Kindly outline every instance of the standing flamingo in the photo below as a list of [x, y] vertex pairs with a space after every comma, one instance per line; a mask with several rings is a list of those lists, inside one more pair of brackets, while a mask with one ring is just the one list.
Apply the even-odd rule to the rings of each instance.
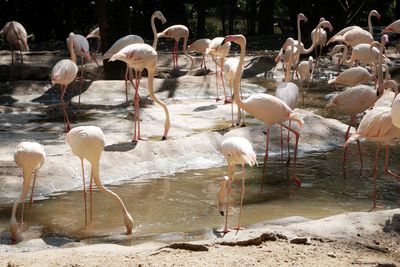
[[[228, 59], [224, 61], [224, 66], [223, 64], [222, 71], [224, 72], [229, 84], [231, 95], [232, 95], [233, 82], [234, 82], [235, 77], [237, 69], [239, 63], [239, 59], [237, 58], [228, 58]], [[237, 115], [237, 120], [236, 124], [240, 126], [244, 126], [244, 117], [240, 108], [238, 106]], [[232, 122], [232, 126], [234, 126], [233, 109], [233, 102], [231, 102], [231, 110]], [[240, 72], [243, 72], [243, 69], [241, 69]]]
[[[245, 169], [244, 167], [246, 163], [251, 166], [258, 165], [255, 153], [250, 142], [246, 138], [240, 137], [229, 137], [224, 140], [221, 144], [221, 150], [228, 164], [228, 186], [227, 199], [225, 211], [225, 224], [223, 232], [224, 233], [230, 232], [228, 231], [227, 224], [229, 201], [231, 190], [233, 179], [234, 181], [235, 167], [237, 165], [242, 165], [242, 173], [241, 177], [242, 181], [241, 195], [240, 208], [236, 230], [239, 231], [240, 227], [240, 220], [242, 212], [242, 207], [243, 199], [245, 188], [244, 182], [245, 176]], [[225, 186], [223, 182], [219, 191], [218, 198], [220, 204], [224, 202], [223, 201], [225, 196]], [[221, 215], [224, 215], [223, 209], [219, 206]]]
[[[103, 55], [103, 59], [107, 59], [111, 58], [114, 54], [118, 52], [123, 48], [131, 44], [134, 44], [139, 43], [143, 44], [144, 42], [143, 38], [137, 35], [136, 35], [130, 34], [132, 35], [127, 35], [117, 40]], [[153, 32], [153, 48], [156, 49], [157, 45], [157, 33], [155, 25], [155, 18], [160, 19], [163, 24], [167, 22], [164, 16], [161, 11], [156, 11], [152, 14], [151, 19], [151, 25]], [[130, 80], [129, 75], [129, 70], [128, 66], [126, 66], [125, 77], [125, 84], [126, 102], [128, 102], [128, 80]]]
[[27, 33], [23, 25], [18, 22], [14, 21], [10, 21], [9, 23], [8, 21], [0, 32], [0, 36], [4, 36], [11, 47], [11, 69], [10, 80], [14, 79], [13, 78], [14, 55], [14, 47], [16, 47], [20, 52], [20, 56], [21, 64], [23, 64], [22, 50], [23, 51], [29, 51], [29, 47], [27, 41], [27, 37], [28, 39]]
[[315, 62], [312, 56], [309, 56], [308, 60], [304, 60], [299, 63], [297, 69], [297, 76], [299, 80], [300, 87], [302, 92], [303, 104], [304, 106], [304, 90], [303, 83], [305, 80], [308, 84], [307, 88], [308, 86], [309, 88], [309, 84], [312, 79], [313, 74], [315, 67]]
[[79, 34], [75, 34], [71, 32], [66, 40], [68, 48], [71, 58], [71, 59], [75, 64], [77, 61], [77, 57], [78, 55], [81, 59], [81, 68], [80, 83], [79, 96], [78, 107], [78, 111], [80, 111], [80, 104], [81, 92], [83, 84], [84, 76], [84, 59], [88, 60], [87, 61], [91, 58], [89, 50], [89, 44], [86, 38], [83, 36]]
[[64, 102], [64, 97], [67, 87], [75, 78], [78, 71], [78, 67], [72, 60], [68, 59], [64, 59], [56, 63], [56, 64], [53, 68], [51, 75], [52, 83], [61, 85], [61, 92], [60, 94], [61, 98], [61, 102], [64, 118], [64, 132], [68, 132], [71, 128]]
[[[281, 123], [288, 120], [293, 120], [298, 122], [301, 127], [304, 122], [288, 105], [278, 98], [269, 94], [259, 93], [252, 95], [245, 100], [242, 100], [239, 93], [239, 86], [241, 73], [237, 71], [233, 85], [235, 98], [234, 100], [239, 107], [264, 123], [268, 129], [267, 130], [266, 151], [264, 159], [264, 170], [268, 157], [269, 127], [276, 123], [281, 125], [288, 130], [295, 134], [296, 137], [293, 173], [292, 177], [297, 186], [301, 186], [301, 182], [296, 175], [296, 166], [298, 142], [300, 134], [299, 132]], [[224, 38], [223, 43], [228, 42], [236, 42], [240, 47], [240, 59], [238, 69], [242, 69], [246, 47], [246, 38], [242, 35], [230, 35]]]
[[[217, 94], [216, 101], [220, 101], [218, 90], [218, 65], [220, 68], [220, 79], [223, 87], [224, 93], [224, 101], [225, 103], [229, 103], [232, 101], [227, 98], [224, 82], [222, 69], [224, 65], [224, 61], [230, 50], [231, 44], [230, 42], [226, 42], [222, 44], [224, 37], [217, 37], [213, 39], [212, 39], [207, 49], [206, 50], [206, 54], [210, 54], [212, 58], [215, 63], [216, 83]], [[217, 61], [219, 56], [220, 60], [219, 65]]]
[[[84, 159], [88, 160], [91, 165], [90, 192], [92, 193], [92, 183], [94, 181], [98, 189], [103, 193], [108, 195], [114, 199], [120, 207], [123, 213], [124, 222], [126, 229], [128, 235], [132, 233], [133, 224], [133, 220], [131, 216], [128, 212], [124, 204], [118, 195], [110, 190], [104, 187], [100, 180], [99, 165], [100, 158], [105, 146], [105, 138], [101, 128], [94, 126], [80, 126], [72, 129], [66, 136], [66, 141], [70, 146], [73, 153], [80, 158], [81, 162], [84, 192], [85, 222], [87, 222], [86, 195], [84, 169]], [[92, 195], [90, 193], [90, 212], [92, 213]], [[90, 220], [93, 218], [90, 215]]]
[[148, 73], [148, 89], [150, 98], [155, 102], [161, 106], [164, 110], [166, 118], [164, 126], [164, 133], [161, 140], [166, 140], [170, 126], [170, 121], [169, 112], [167, 107], [162, 101], [158, 100], [154, 94], [153, 83], [155, 70], [157, 62], [157, 54], [156, 50], [152, 47], [146, 44], [132, 44], [125, 47], [111, 57], [110, 61], [120, 60], [126, 62], [128, 66], [136, 71], [135, 80], [135, 88], [136, 90], [134, 100], [135, 119], [133, 143], [141, 139], [140, 132], [139, 100], [139, 82], [141, 78], [141, 73], [144, 68], [146, 68]]
[[[315, 54], [317, 59], [317, 61], [319, 57], [321, 57], [323, 47], [325, 47], [327, 40], [327, 33], [321, 26], [318, 32], [318, 28], [313, 29], [311, 33], [311, 37], [312, 43], [315, 43]], [[325, 19], [326, 18], [321, 17], [319, 21], [320, 23], [324, 21]], [[319, 55], [318, 54], [317, 48], [319, 48]]]
[[191, 61], [190, 70], [192, 70], [193, 64], [193, 57], [188, 54], [187, 51], [187, 42], [189, 35], [189, 30], [186, 26], [182, 25], [174, 25], [169, 27], [163, 31], [157, 34], [157, 37], [160, 38], [164, 37], [167, 38], [171, 38], [175, 40], [175, 42], [173, 50], [173, 60], [174, 68], [178, 68], [178, 50], [179, 40], [183, 38], [183, 46], [182, 50], [186, 57], [188, 57]]
[[[397, 120], [400, 116], [397, 109], [392, 110], [390, 107], [375, 107], [367, 112], [361, 121], [356, 131], [344, 144], [344, 148], [352, 141], [364, 138], [370, 141], [378, 143], [373, 167], [374, 187], [374, 203], [373, 208], [376, 208], [376, 188], [377, 168], [379, 156], [380, 143], [384, 144], [386, 148], [384, 168], [385, 173], [395, 177], [395, 178], [400, 179], [400, 175], [394, 174], [389, 168], [389, 145], [394, 138], [400, 138], [400, 129], [393, 125], [392, 121]], [[396, 92], [398, 92], [398, 88], [396, 82], [393, 80], [389, 80], [378, 86], [379, 90], [387, 87], [391, 88]]]
[[13, 206], [10, 224], [11, 240], [16, 241], [17, 239], [17, 228], [16, 213], [19, 203], [24, 202], [29, 190], [31, 183], [32, 173], [33, 175], [33, 180], [30, 199], [30, 208], [32, 205], [33, 199], [33, 195], [37, 173], [44, 163], [45, 162], [46, 154], [43, 147], [39, 143], [33, 142], [22, 142], [17, 145], [14, 155], [14, 159], [17, 165], [22, 168], [23, 174], [23, 182], [22, 191], [20, 197], [15, 202]]
[[[371, 41], [371, 37], [373, 36], [373, 29], [371, 20], [372, 16], [376, 17], [380, 20], [380, 15], [376, 10], [372, 10], [369, 12], [368, 19], [368, 26], [369, 30], [368, 32], [364, 30], [360, 27], [355, 25], [351, 26], [349, 26], [341, 30], [333, 36], [328, 41], [326, 44], [327, 45], [333, 42], [339, 41], [343, 41], [343, 39], [348, 39], [348, 40], [352, 39], [353, 43], [356, 43], [353, 45], [352, 43], [351, 46], [355, 46], [356, 44], [363, 43], [372, 43], [373, 39], [373, 37]], [[346, 32], [347, 33], [351, 31], [354, 31], [350, 34], [345, 36]], [[348, 45], [349, 45], [351, 44], [349, 44], [345, 42], [347, 46]]]
[[96, 57], [96, 53], [98, 53], [100, 49], [101, 45], [101, 40], [100, 29], [101, 28], [97, 27], [91, 31], [86, 37], [86, 39], [97, 39], [98, 41], [98, 47], [97, 47], [95, 52], [92, 53], [93, 58], [98, 67], [100, 67], [100, 66], [97, 61]]
[[205, 60], [206, 50], [208, 47], [211, 41], [210, 39], [206, 38], [202, 38], [197, 40], [188, 46], [187, 50], [188, 52], [192, 51], [196, 51], [202, 54], [202, 60], [200, 64], [200, 68], [203, 68], [203, 64], [204, 64], [204, 68], [207, 68]]

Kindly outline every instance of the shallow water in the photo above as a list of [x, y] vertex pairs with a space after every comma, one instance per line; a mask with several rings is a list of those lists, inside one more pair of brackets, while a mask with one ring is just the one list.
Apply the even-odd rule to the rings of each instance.
[[[97, 191], [93, 195], [93, 221], [85, 231], [83, 200], [82, 191], [70, 192], [54, 196], [48, 199], [35, 202], [31, 212], [25, 207], [25, 222], [30, 224], [29, 228], [19, 227], [24, 239], [53, 236], [83, 241], [87, 243], [108, 242], [127, 244], [137, 244], [145, 241], [154, 240], [170, 242], [180, 240], [190, 240], [202, 238], [215, 234], [215, 230], [223, 228], [224, 218], [218, 213], [216, 196], [222, 175], [226, 174], [226, 168], [213, 168], [206, 170], [196, 170], [138, 183], [133, 183], [116, 186], [107, 186], [122, 198], [135, 221], [134, 232], [131, 237], [120, 236], [124, 231], [121, 211], [110, 198]], [[291, 179], [291, 171], [285, 167], [279, 159], [272, 159], [268, 164], [267, 176], [264, 181], [264, 191], [261, 190], [262, 167], [246, 168], [245, 192], [241, 224], [245, 227], [263, 221], [276, 219], [289, 216], [302, 216], [310, 219], [314, 219], [345, 212], [358, 211], [368, 211], [372, 206], [372, 161], [374, 146], [363, 144], [364, 155], [364, 169], [360, 174], [356, 146], [350, 146], [350, 155], [356, 158], [346, 166], [345, 173], [342, 167], [342, 150], [338, 149], [325, 153], [318, 153], [300, 158], [298, 162], [298, 176], [303, 183], [301, 188], [296, 188]], [[378, 205], [385, 209], [400, 207], [400, 183], [390, 176], [381, 175], [377, 181], [378, 193]], [[231, 212], [228, 223], [232, 228], [236, 224], [240, 198], [240, 172], [238, 168], [232, 193]], [[7, 232], [12, 205], [2, 205], [1, 209], [0, 230]], [[394, 163], [397, 156], [393, 152], [391, 162]], [[4, 238], [2, 242], [8, 242]]]
[[[86, 229], [85, 224], [82, 191], [68, 192], [52, 196], [45, 200], [35, 201], [31, 212], [25, 204], [25, 226], [19, 226], [19, 232], [24, 240], [41, 237], [47, 240], [55, 237], [58, 241], [52, 243], [58, 245], [75, 240], [90, 243], [106, 242], [130, 245], [152, 240], [166, 242], [201, 239], [218, 234], [215, 230], [223, 228], [224, 218], [217, 211], [217, 193], [222, 176], [226, 174], [226, 167], [203, 170], [195, 170], [150, 180], [107, 187], [121, 196], [135, 222], [133, 235], [128, 237], [121, 235], [124, 231], [121, 211], [110, 198], [97, 191], [93, 195], [93, 220]], [[362, 148], [364, 152], [364, 169], [360, 172], [356, 145], [351, 145], [349, 149], [351, 159], [343, 170], [342, 165], [343, 150], [339, 148], [323, 153], [303, 154], [298, 160], [297, 173], [303, 184], [301, 188], [296, 188], [291, 179], [291, 169], [286, 167], [277, 157], [270, 158], [262, 192], [262, 165], [255, 168], [246, 167], [246, 189], [243, 204], [242, 226], [247, 227], [260, 222], [290, 216], [300, 216], [311, 219], [352, 211], [369, 211], [373, 204], [372, 162], [376, 146], [364, 142]], [[304, 107], [300, 101], [299, 106], [307, 109], [325, 117], [337, 118], [344, 122], [348, 121], [348, 116], [335, 111], [323, 109], [327, 102], [326, 95], [336, 90], [326, 86], [326, 82], [313, 82], [306, 95]], [[394, 178], [381, 173], [377, 182], [378, 194], [378, 205], [385, 209], [400, 207], [400, 183]], [[229, 226], [235, 226], [239, 209], [240, 193], [240, 173], [238, 169], [237, 178], [234, 184], [231, 199], [232, 211], [228, 221]], [[12, 206], [3, 204], [0, 208], [0, 243], [8, 243], [8, 227]], [[392, 147], [391, 160], [393, 166], [397, 171], [398, 152]]]

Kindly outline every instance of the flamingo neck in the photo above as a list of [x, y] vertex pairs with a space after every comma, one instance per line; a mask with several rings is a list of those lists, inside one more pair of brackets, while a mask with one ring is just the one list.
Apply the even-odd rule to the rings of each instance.
[[71, 60], [75, 63], [77, 63], [77, 57], [74, 50], [74, 41], [73, 37], [70, 37], [70, 40], [68, 44], [68, 49], [70, 54]]
[[368, 16], [368, 26], [369, 32], [372, 36], [373, 35], [373, 31], [371, 19], [372, 15], [372, 14], [371, 12]]
[[152, 15], [151, 18], [151, 27], [153, 32], [154, 40], [153, 38], [153, 43], [152, 47], [156, 50], [158, 41], [157, 32], [155, 25], [155, 15]]
[[[378, 85], [382, 84], [383, 82], [383, 74], [382, 69], [383, 53], [384, 46], [383, 37], [380, 44], [380, 46], [378, 58]], [[372, 54], [371, 55], [372, 57]]]
[[239, 42], [240, 49], [240, 53], [239, 62], [236, 71], [233, 84], [235, 98], [234, 99], [239, 107], [245, 110], [243, 101], [242, 100], [241, 95], [239, 91], [240, 85], [241, 76], [242, 72], [239, 70], [242, 70], [245, 55], [246, 51], [246, 39], [242, 38], [240, 44]]

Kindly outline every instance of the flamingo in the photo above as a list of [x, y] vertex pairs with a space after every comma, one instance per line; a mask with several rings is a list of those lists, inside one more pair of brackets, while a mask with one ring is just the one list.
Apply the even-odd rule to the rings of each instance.
[[10, 80], [14, 79], [13, 78], [14, 53], [14, 47], [16, 47], [20, 52], [20, 56], [21, 64], [23, 64], [22, 50], [23, 51], [29, 51], [29, 47], [27, 41], [27, 37], [28, 39], [27, 33], [23, 25], [16, 21], [10, 21], [9, 23], [8, 21], [0, 32], [0, 36], [4, 36], [11, 47], [11, 71]]
[[100, 66], [97, 61], [96, 57], [96, 53], [100, 50], [101, 45], [100, 41], [101, 42], [100, 28], [99, 27], [95, 27], [86, 37], [86, 39], [97, 39], [99, 43], [97, 48], [95, 52], [92, 53], [93, 58], [95, 61], [98, 67], [100, 67]]
[[[241, 177], [242, 181], [241, 196], [240, 209], [236, 229], [238, 233], [240, 226], [240, 220], [242, 212], [242, 206], [245, 188], [244, 182], [245, 176], [245, 169], [244, 167], [246, 163], [250, 166], [258, 165], [255, 153], [250, 142], [246, 138], [240, 137], [229, 137], [224, 140], [221, 144], [221, 151], [225, 158], [228, 164], [228, 186], [227, 199], [225, 211], [225, 224], [224, 228], [223, 233], [229, 232], [227, 225], [228, 212], [229, 200], [233, 179], [234, 181], [235, 167], [237, 165], [242, 165], [242, 173]], [[221, 215], [224, 215], [224, 212], [222, 208], [222, 204], [225, 197], [225, 188], [226, 180], [224, 180], [221, 185], [218, 195], [219, 209]]]
[[68, 59], [64, 59], [56, 63], [52, 70], [51, 77], [53, 84], [60, 84], [61, 88], [61, 103], [64, 116], [64, 132], [68, 132], [71, 128], [64, 102], [64, 96], [68, 85], [74, 80], [76, 76], [78, 71], [78, 67], [72, 60]]
[[[343, 56], [342, 64], [350, 65], [351, 66], [356, 62], [368, 65], [373, 66], [374, 62], [378, 60], [379, 53], [379, 49], [377, 47], [373, 47], [372, 50], [372, 54], [371, 56], [370, 48], [372, 44], [359, 44], [355, 46], [354, 46], [351, 52], [351, 57], [347, 60], [344, 59], [348, 56]], [[387, 64], [391, 63], [389, 58], [388, 58], [384, 55], [381, 56], [383, 56], [383, 61]], [[344, 54], [347, 55], [348, 51], [347, 46], [343, 46], [344, 48]], [[386, 43], [384, 44], [385, 46], [388, 42], [388, 38], [386, 38]]]
[[[96, 126], [80, 126], [72, 129], [66, 136], [66, 141], [70, 146], [73, 153], [80, 158], [81, 162], [84, 193], [85, 219], [86, 225], [87, 222], [86, 195], [84, 169], [84, 158], [91, 163], [90, 193], [92, 193], [92, 183], [94, 181], [98, 189], [103, 193], [113, 198], [120, 207], [123, 213], [124, 223], [126, 228], [126, 232], [128, 235], [132, 233], [133, 223], [132, 217], [127, 210], [124, 204], [118, 195], [110, 190], [104, 187], [100, 180], [99, 165], [100, 158], [105, 146], [105, 138], [101, 129]], [[92, 194], [90, 194], [90, 210], [92, 214]], [[90, 221], [92, 218], [91, 214], [90, 216]]]
[[[216, 101], [220, 101], [218, 90], [218, 64], [221, 68], [220, 73], [220, 80], [221, 80], [224, 92], [224, 102], [226, 103], [230, 103], [231, 101], [227, 98], [224, 82], [222, 69], [224, 65], [224, 61], [230, 50], [231, 44], [230, 42], [226, 42], [222, 44], [224, 37], [214, 37], [216, 38], [212, 39], [207, 49], [206, 50], [206, 54], [210, 54], [212, 58], [215, 63], [216, 81], [217, 94]], [[218, 56], [220, 59], [219, 65], [217, 62]]]
[[[321, 57], [323, 47], [325, 47], [327, 40], [327, 33], [321, 26], [318, 33], [318, 28], [313, 29], [311, 33], [311, 37], [312, 43], [315, 43], [315, 53], [317, 60], [320, 56]], [[326, 19], [322, 17], [321, 17], [319, 21], [320, 23], [324, 21]], [[317, 51], [317, 47], [319, 47], [319, 57]]]
[[140, 134], [139, 102], [139, 84], [141, 77], [141, 73], [144, 68], [146, 68], [148, 73], [148, 89], [150, 98], [164, 109], [165, 114], [166, 118], [164, 126], [164, 133], [161, 140], [166, 140], [170, 126], [170, 121], [169, 112], [167, 107], [162, 101], [158, 100], [154, 94], [153, 83], [155, 70], [157, 62], [157, 53], [155, 49], [149, 45], [145, 44], [132, 44], [125, 47], [111, 57], [110, 61], [120, 60], [125, 62], [128, 66], [136, 71], [135, 80], [135, 86], [136, 90], [134, 100], [135, 119], [133, 143], [141, 139]]
[[192, 51], [196, 51], [202, 54], [202, 60], [200, 64], [200, 68], [203, 68], [203, 62], [204, 64], [204, 68], [207, 68], [205, 60], [206, 50], [208, 47], [211, 41], [210, 39], [206, 38], [202, 38], [197, 40], [188, 46], [187, 50], [188, 52]]
[[315, 67], [315, 62], [312, 56], [309, 56], [308, 60], [304, 60], [299, 63], [297, 69], [297, 76], [299, 80], [299, 83], [301, 88], [303, 101], [303, 106], [304, 104], [304, 93], [303, 82], [306, 81], [308, 82], [308, 86], [309, 88], [309, 84], [312, 79], [312, 77]]
[[400, 31], [400, 19], [398, 20], [397, 20], [393, 22], [384, 28], [381, 33], [383, 34], [384, 33], [398, 33], [399, 35]]
[[[298, 141], [300, 135], [299, 132], [281, 123], [288, 120], [296, 120], [301, 127], [304, 122], [285, 102], [274, 96], [262, 93], [253, 94], [245, 100], [242, 100], [239, 93], [239, 86], [241, 73], [237, 71], [235, 77], [233, 85], [234, 93], [235, 97], [234, 100], [239, 107], [253, 116], [265, 124], [267, 128], [267, 132], [266, 151], [264, 159], [264, 170], [268, 157], [269, 127], [276, 123], [281, 125], [288, 130], [295, 134], [296, 138], [293, 173], [292, 177], [297, 186], [301, 186], [301, 182], [296, 175], [296, 165]], [[230, 35], [226, 37], [223, 42], [236, 42], [240, 47], [240, 57], [238, 66], [238, 70], [242, 68], [246, 49], [246, 38], [242, 35]]]
[[[298, 47], [299, 43], [296, 44], [297, 50], [294, 46], [294, 41], [292, 41], [290, 45], [290, 49], [297, 52], [291, 53], [289, 60], [287, 63], [284, 82], [278, 85], [275, 92], [275, 96], [281, 100], [289, 106], [289, 108], [293, 110], [296, 106], [298, 101], [299, 91], [298, 86], [294, 83], [290, 81], [290, 77], [291, 67], [293, 63], [293, 59], [299, 51]], [[288, 131], [287, 140], [288, 151], [288, 155], [287, 166], [290, 162], [290, 149], [289, 145], [290, 139], [290, 131]], [[283, 161], [283, 148], [282, 123], [281, 126], [281, 158]], [[291, 126], [291, 122], [289, 119], [289, 129]], [[303, 104], [304, 102], [304, 95], [303, 97]], [[303, 96], [303, 91], [302, 94]]]
[[192, 70], [193, 64], [193, 57], [188, 54], [187, 51], [187, 42], [189, 35], [189, 30], [186, 26], [182, 25], [174, 25], [169, 27], [163, 31], [157, 34], [157, 37], [160, 38], [164, 37], [167, 38], [171, 38], [175, 40], [175, 44], [173, 50], [173, 58], [174, 68], [178, 68], [178, 50], [179, 40], [183, 38], [183, 52], [185, 56], [189, 58], [191, 62], [190, 70]]
[[[33, 173], [33, 181], [31, 190], [30, 203], [31, 208], [33, 200], [33, 195], [37, 173], [42, 166], [45, 162], [46, 154], [44, 148], [39, 143], [33, 142], [22, 142], [18, 144], [14, 153], [14, 159], [17, 165], [22, 168], [23, 174], [23, 179], [22, 191], [20, 196], [14, 203], [10, 223], [11, 240], [16, 242], [17, 238], [17, 228], [16, 213], [19, 203], [24, 202], [29, 190], [31, 182], [32, 175]], [[22, 222], [22, 216], [21, 219]]]
[[[224, 64], [222, 69], [228, 81], [231, 93], [232, 96], [232, 93], [233, 83], [239, 62], [239, 58], [228, 58], [228, 59], [224, 61]], [[243, 117], [243, 121], [241, 125], [242, 126], [244, 126], [244, 116], [242, 116], [242, 112], [240, 108], [238, 106], [237, 117], [237, 125], [239, 125]], [[233, 111], [233, 101], [232, 104], [232, 113], [231, 111], [232, 117], [232, 126], [234, 126]], [[243, 69], [239, 71], [243, 72]]]
[[[123, 48], [131, 44], [134, 44], [139, 43], [144, 44], [144, 42], [143, 38], [137, 35], [134, 35], [130, 34], [132, 35], [127, 35], [119, 39], [104, 53], [103, 58], [103, 59], [107, 59], [111, 58], [114, 54], [118, 52]], [[156, 49], [157, 45], [157, 33], [155, 25], [155, 22], [154, 22], [156, 18], [160, 20], [163, 24], [167, 22], [164, 16], [161, 11], [156, 11], [152, 14], [151, 19], [151, 25], [153, 32], [153, 48]], [[131, 78], [128, 78], [129, 73], [129, 69], [127, 65], [125, 73], [125, 84], [126, 102], [128, 102], [128, 83], [127, 81]]]
[[84, 74], [84, 59], [88, 60], [87, 61], [91, 58], [89, 50], [89, 44], [86, 38], [83, 36], [79, 34], [75, 34], [71, 32], [66, 40], [68, 48], [71, 58], [71, 59], [75, 64], [77, 61], [77, 57], [78, 55], [81, 59], [81, 65], [80, 86], [79, 95], [78, 106], [78, 110], [80, 110], [80, 104], [81, 92], [83, 84]]
[[[374, 189], [374, 201], [373, 208], [376, 208], [376, 189], [377, 167], [379, 156], [380, 145], [382, 142], [385, 146], [385, 155], [384, 172], [389, 175], [393, 176], [398, 179], [400, 179], [400, 175], [393, 173], [389, 168], [389, 145], [394, 138], [400, 138], [400, 128], [397, 128], [392, 122], [393, 120], [397, 121], [400, 115], [397, 108], [393, 109], [388, 107], [376, 107], [368, 111], [361, 121], [356, 131], [344, 144], [344, 148], [352, 141], [364, 138], [377, 144], [376, 154], [373, 167]], [[378, 86], [378, 88], [392, 88], [396, 93], [398, 90], [397, 83], [393, 80], [389, 80]]]
[[[378, 20], [381, 17], [379, 13], [375, 10], [371, 10], [369, 13], [368, 18], [368, 26], [369, 30], [368, 32], [364, 30], [360, 27], [355, 25], [351, 26], [349, 26], [343, 29], [330, 38], [326, 44], [327, 45], [333, 42], [340, 41], [342, 41], [347, 38], [348, 40], [352, 39], [352, 43], [355, 43], [355, 45], [351, 45], [347, 43], [350, 41], [345, 42], [346, 44], [347, 45], [354, 46], [360, 43], [372, 43], [374, 38], [370, 39], [373, 35], [373, 31], [372, 22], [371, 23], [372, 16], [376, 17]], [[349, 31], [354, 31], [349, 34], [345, 36]]]

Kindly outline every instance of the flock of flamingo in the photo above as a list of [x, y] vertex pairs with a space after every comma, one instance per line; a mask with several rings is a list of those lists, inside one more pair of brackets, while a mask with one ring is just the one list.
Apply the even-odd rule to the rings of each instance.
[[[196, 51], [202, 54], [200, 68], [206, 67], [205, 56], [210, 55], [215, 63], [216, 88], [217, 92], [216, 101], [220, 100], [218, 90], [218, 77], [221, 81], [224, 92], [224, 102], [236, 104], [241, 115], [241, 109], [266, 125], [266, 150], [264, 158], [264, 173], [267, 167], [269, 136], [269, 128], [275, 124], [281, 125], [281, 150], [283, 150], [282, 127], [287, 130], [288, 150], [290, 133], [295, 135], [294, 157], [292, 172], [292, 179], [299, 188], [302, 184], [296, 173], [297, 150], [303, 119], [294, 111], [301, 93], [304, 102], [303, 82], [311, 80], [316, 63], [312, 56], [300, 62], [300, 55], [319, 49], [319, 57], [323, 47], [331, 43], [339, 43], [331, 49], [330, 57], [342, 51], [338, 58], [338, 69], [343, 64], [349, 67], [327, 83], [334, 85], [339, 84], [347, 86], [343, 91], [331, 98], [326, 107], [338, 109], [350, 115], [350, 122], [345, 135], [343, 160], [345, 165], [348, 144], [356, 139], [360, 153], [360, 162], [362, 167], [362, 156], [359, 139], [364, 138], [377, 144], [377, 150], [373, 166], [374, 186], [374, 209], [376, 205], [376, 184], [378, 156], [381, 142], [386, 146], [386, 152], [384, 168], [386, 173], [400, 179], [400, 175], [393, 173], [388, 166], [388, 153], [389, 145], [394, 138], [400, 137], [400, 97], [397, 97], [398, 90], [397, 83], [391, 79], [387, 65], [390, 61], [383, 53], [389, 37], [384, 33], [400, 33], [400, 20], [395, 21], [383, 29], [380, 42], [374, 41], [372, 33], [371, 16], [380, 17], [379, 13], [373, 9], [368, 16], [369, 32], [358, 26], [351, 26], [344, 28], [328, 40], [326, 29], [333, 31], [331, 23], [322, 17], [311, 35], [312, 45], [306, 49], [301, 41], [301, 22], [307, 23], [307, 19], [301, 12], [297, 17], [297, 41], [290, 37], [285, 41], [275, 60], [278, 64], [282, 60], [285, 72], [284, 81], [278, 85], [275, 95], [260, 93], [253, 94], [245, 99], [240, 94], [240, 84], [246, 50], [246, 38], [241, 34], [218, 37], [211, 40], [206, 38], [200, 39], [187, 46], [189, 31], [185, 25], [173, 25], [158, 34], [154, 21], [157, 17], [163, 24], [167, 21], [159, 10], [150, 17], [154, 38], [152, 46], [146, 44], [140, 36], [128, 35], [116, 41], [102, 57], [111, 61], [119, 60], [126, 63], [125, 86], [127, 100], [128, 81], [133, 84], [135, 91], [133, 102], [135, 117], [133, 142], [141, 141], [139, 111], [139, 83], [143, 69], [147, 68], [149, 97], [162, 107], [166, 116], [162, 140], [167, 139], [170, 123], [170, 118], [167, 106], [155, 97], [153, 82], [157, 61], [157, 39], [163, 37], [175, 39], [173, 51], [173, 66], [178, 69], [178, 41], [183, 38], [183, 53], [191, 62], [190, 69], [193, 69], [193, 57], [187, 52]], [[66, 40], [71, 59], [64, 59], [55, 64], [51, 74], [52, 83], [61, 85], [61, 106], [64, 116], [64, 130], [66, 134], [66, 141], [70, 146], [73, 153], [80, 158], [82, 167], [83, 190], [86, 226], [92, 219], [92, 192], [93, 180], [99, 190], [112, 197], [122, 209], [127, 234], [131, 234], [133, 227], [133, 220], [119, 196], [103, 186], [100, 180], [99, 161], [105, 145], [104, 134], [98, 126], [82, 126], [71, 128], [64, 102], [64, 95], [68, 85], [75, 80], [78, 72], [77, 57], [81, 58], [80, 91], [82, 87], [84, 71], [83, 62], [91, 58], [87, 38], [100, 38], [100, 31], [98, 27], [85, 37], [71, 32]], [[228, 137], [221, 143], [221, 150], [228, 164], [228, 174], [221, 183], [218, 195], [218, 209], [225, 218], [223, 233], [229, 232], [228, 225], [229, 198], [235, 174], [235, 165], [242, 165], [242, 185], [239, 217], [235, 229], [239, 230], [244, 190], [245, 164], [252, 166], [257, 164], [256, 155], [250, 142], [242, 137]], [[31, 206], [37, 171], [44, 165], [46, 155], [43, 147], [35, 142], [22, 142], [16, 148], [14, 156], [15, 162], [23, 171], [23, 188], [20, 196], [14, 203], [10, 224], [11, 240], [17, 240], [17, 228], [16, 211], [19, 203], [23, 203], [32, 184], [30, 203]], [[29, 51], [26, 31], [20, 23], [12, 21], [7, 23], [0, 32], [10, 43], [12, 50]], [[84, 171], [84, 158], [91, 163], [90, 192], [90, 215], [88, 215]], [[240, 58], [227, 58], [232, 42], [240, 46]], [[232, 93], [228, 95], [224, 83], [223, 73], [227, 75]], [[356, 115], [365, 113], [357, 128]], [[292, 70], [296, 74], [298, 81], [292, 81]], [[350, 136], [350, 130], [352, 126], [356, 127], [355, 132]], [[290, 121], [295, 121], [300, 127], [293, 127]], [[290, 149], [287, 164], [290, 165]]]

